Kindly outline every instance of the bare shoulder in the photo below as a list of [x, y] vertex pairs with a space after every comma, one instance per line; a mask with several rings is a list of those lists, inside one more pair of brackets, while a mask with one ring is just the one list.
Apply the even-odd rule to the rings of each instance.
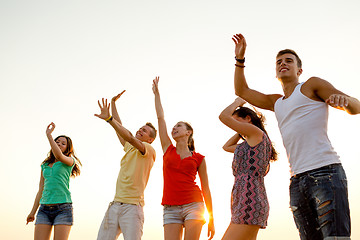
[[269, 98], [271, 98], [272, 102], [274, 103], [280, 98], [284, 96], [280, 94], [271, 94], [270, 93]]
[[305, 82], [304, 83], [301, 89], [301, 92], [306, 96], [316, 101], [324, 101], [332, 94], [343, 94], [342, 92], [338, 90], [329, 82], [325, 80], [318, 77], [311, 77]]
[[274, 107], [276, 102], [278, 99], [283, 97], [283, 95], [279, 94], [271, 94], [269, 95], [268, 95], [270, 100], [269, 102], [270, 106], [266, 109], [268, 109], [272, 111], [274, 111]]

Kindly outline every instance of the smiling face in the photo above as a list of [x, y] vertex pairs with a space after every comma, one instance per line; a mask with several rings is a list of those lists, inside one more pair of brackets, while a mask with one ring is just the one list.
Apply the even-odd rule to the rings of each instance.
[[55, 141], [58, 146], [60, 149], [63, 154], [66, 151], [67, 147], [67, 139], [64, 137], [58, 137]]
[[152, 143], [151, 142], [155, 139], [151, 137], [151, 132], [152, 130], [150, 126], [146, 125], [145, 125], [141, 127], [136, 133], [135, 137], [141, 141], [144, 142]]
[[290, 53], [286, 53], [276, 58], [276, 75], [278, 79], [291, 78], [297, 78], [301, 75], [302, 71], [302, 70], [297, 61], [296, 56]]
[[190, 130], [188, 130], [185, 124], [186, 123], [180, 122], [178, 122], [173, 128], [171, 133], [173, 138], [175, 139], [181, 137], [186, 136], [190, 136], [191, 133]]

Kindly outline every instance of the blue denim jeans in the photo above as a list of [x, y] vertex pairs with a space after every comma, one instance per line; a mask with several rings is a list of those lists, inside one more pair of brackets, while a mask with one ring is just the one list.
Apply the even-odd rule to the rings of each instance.
[[294, 220], [300, 234], [301, 240], [311, 240], [350, 239], [350, 232], [351, 228], [350, 221], [350, 212], [349, 208], [346, 176], [341, 164], [333, 164], [309, 171], [293, 176], [290, 180], [290, 207], [293, 213]]

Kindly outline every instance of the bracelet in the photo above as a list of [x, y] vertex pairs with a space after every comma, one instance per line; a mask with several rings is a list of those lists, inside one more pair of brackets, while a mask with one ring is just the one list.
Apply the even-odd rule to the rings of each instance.
[[107, 122], [111, 121], [113, 117], [111, 115], [106, 119], [104, 120]]
[[237, 67], [244, 68], [246, 67], [241, 65], [235, 64], [235, 65]]
[[245, 57], [242, 59], [240, 59], [236, 58], [236, 55], [235, 58], [236, 61], [240, 63], [244, 63], [245, 61]]

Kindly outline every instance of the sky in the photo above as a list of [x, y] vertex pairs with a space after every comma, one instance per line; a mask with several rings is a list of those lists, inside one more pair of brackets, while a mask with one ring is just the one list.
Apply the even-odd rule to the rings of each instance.
[[[0, 134], [0, 189], [2, 194], [0, 212], [1, 240], [33, 239], [34, 223], [26, 224], [26, 218], [33, 205], [40, 177], [40, 165], [50, 149], [45, 133], [48, 124], [53, 121], [56, 125], [53, 137], [64, 133], [72, 138], [76, 154], [83, 164], [81, 176], [70, 181], [74, 210], [74, 222], [69, 239], [95, 239], [109, 202], [113, 200], [120, 161], [124, 152], [112, 128], [104, 121], [93, 116], [99, 112], [97, 100], [114, 96], [123, 90], [127, 90], [116, 104], [124, 126], [134, 133], [147, 121], [157, 124], [151, 83], [155, 76], [160, 76], [159, 86], [168, 130], [180, 120], [189, 122], [193, 125], [196, 150], [205, 156], [213, 202], [216, 233], [214, 239], [221, 239], [230, 221], [230, 196], [234, 179], [231, 170], [232, 154], [223, 151], [222, 146], [234, 133], [218, 120], [219, 113], [235, 99], [233, 86], [234, 60], [234, 44], [231, 39], [233, 34], [242, 33], [247, 40], [246, 65], [246, 76], [250, 87], [265, 93], [282, 93], [281, 85], [275, 77], [275, 56], [280, 49], [290, 48], [296, 50], [303, 62], [303, 73], [299, 81], [305, 81], [312, 76], [323, 78], [348, 95], [360, 98], [359, 68], [360, 2], [355, 0], [341, 1], [328, 0], [310, 1], [275, 0], [235, 1], [171, 1], [157, 0], [109, 1], [78, 0], [68, 1], [42, 1], [0, 0]], [[289, 168], [274, 113], [262, 110], [267, 119], [266, 128], [279, 154], [279, 160], [271, 165], [271, 169], [265, 180], [270, 206], [270, 214], [267, 228], [259, 231], [258, 239], [292, 240], [299, 239], [289, 206]], [[357, 187], [360, 183], [360, 150], [358, 146], [360, 115], [352, 115], [331, 108], [329, 119], [329, 137], [343, 164], [348, 180], [353, 239], [360, 239], [360, 194]], [[162, 152], [158, 138], [153, 143], [157, 156], [145, 193], [145, 208], [144, 240], [163, 240], [162, 213]], [[200, 239], [206, 239], [206, 225]]]

